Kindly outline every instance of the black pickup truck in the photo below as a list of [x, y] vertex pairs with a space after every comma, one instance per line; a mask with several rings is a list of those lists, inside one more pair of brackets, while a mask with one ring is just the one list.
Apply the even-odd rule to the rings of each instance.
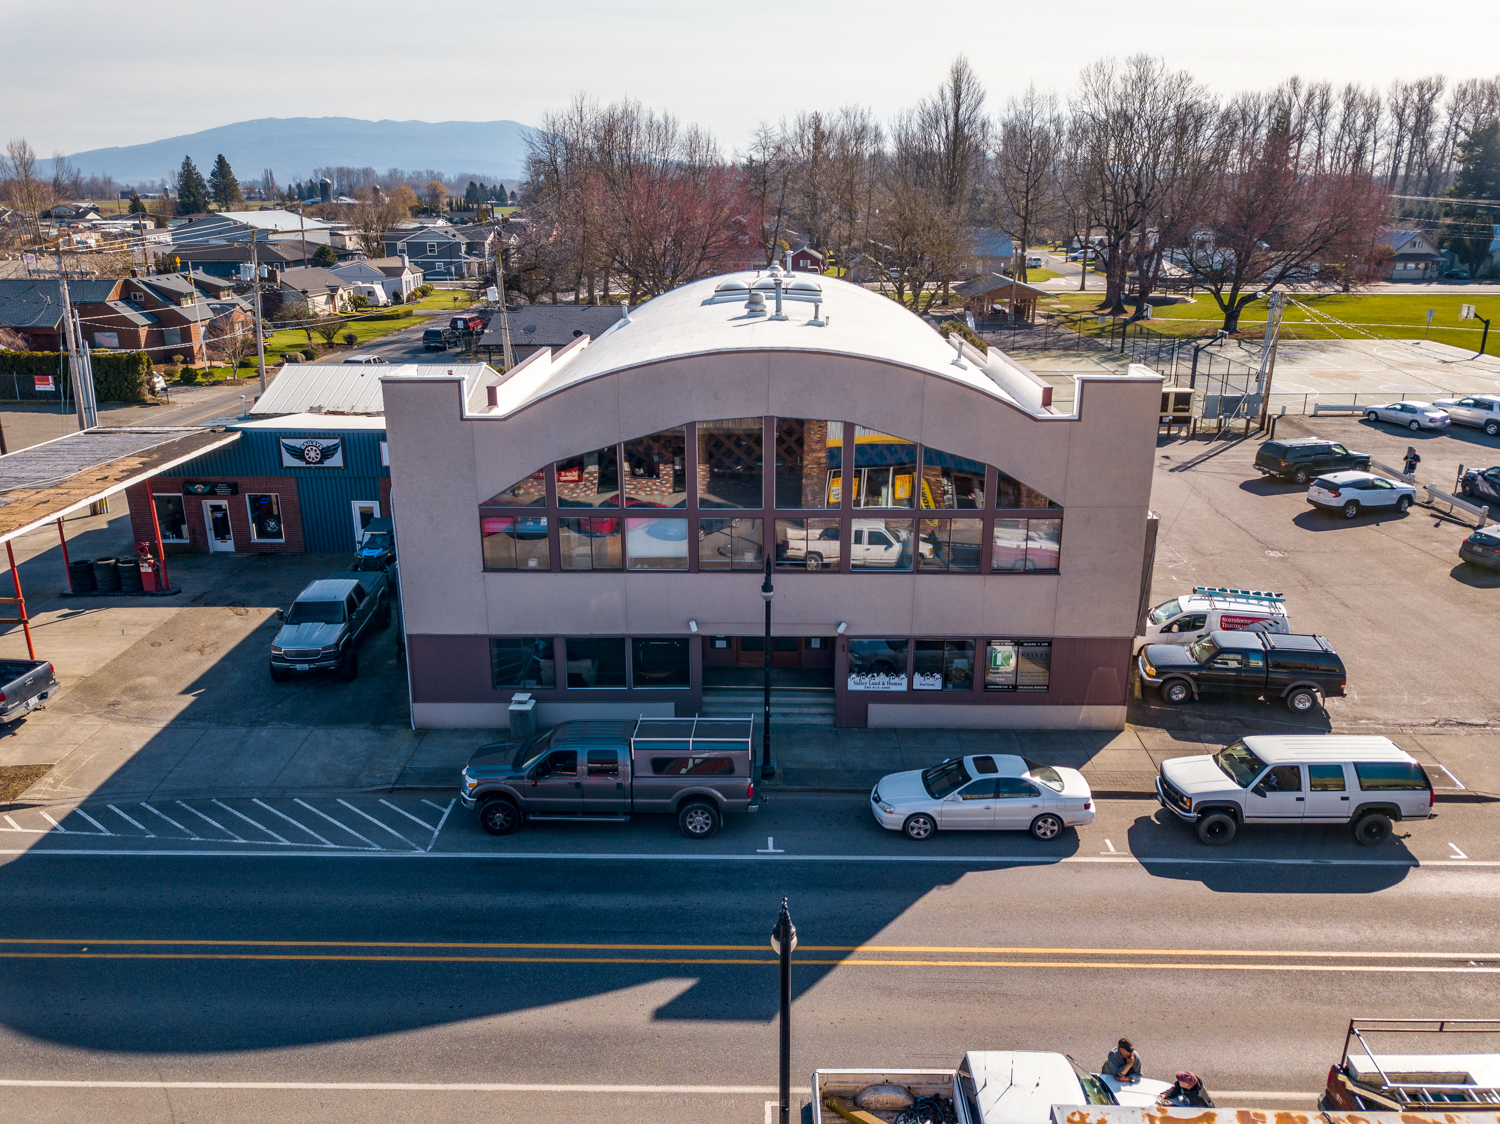
[[52, 663], [45, 661], [14, 659], [0, 659], [0, 723], [24, 717], [59, 689]]
[[473, 753], [461, 774], [460, 797], [466, 809], [478, 809], [481, 826], [492, 835], [509, 835], [528, 821], [625, 821], [634, 813], [674, 814], [684, 836], [703, 840], [716, 833], [726, 813], [755, 812], [761, 807], [753, 779], [753, 719], [645, 718], [633, 721], [569, 721], [529, 740], [482, 746]]
[[1218, 694], [1281, 698], [1294, 713], [1308, 713], [1325, 698], [1345, 695], [1346, 674], [1343, 662], [1322, 636], [1249, 632], [1215, 631], [1185, 647], [1167, 644], [1147, 645], [1137, 660], [1142, 683], [1157, 687], [1164, 702], [1179, 704], [1207, 695]]
[[372, 627], [384, 629], [392, 619], [386, 573], [378, 571], [337, 573], [310, 583], [287, 610], [277, 612], [283, 624], [272, 644], [270, 656], [270, 677], [276, 682], [286, 681], [294, 671], [337, 670], [341, 677], [350, 681], [358, 675], [357, 644]]

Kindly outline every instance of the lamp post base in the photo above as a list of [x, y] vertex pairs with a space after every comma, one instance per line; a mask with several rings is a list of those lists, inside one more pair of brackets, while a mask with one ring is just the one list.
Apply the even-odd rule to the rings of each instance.
[[762, 780], [768, 780], [774, 778], [777, 772], [777, 761], [771, 760], [760, 765], [760, 776]]

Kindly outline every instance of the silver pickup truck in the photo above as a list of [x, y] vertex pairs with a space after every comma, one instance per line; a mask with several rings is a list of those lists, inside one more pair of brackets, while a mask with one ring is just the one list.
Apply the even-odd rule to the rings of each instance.
[[17, 719], [28, 714], [59, 689], [52, 663], [45, 661], [10, 659], [0, 659], [0, 722]]
[[358, 643], [371, 629], [383, 629], [390, 623], [392, 612], [386, 573], [378, 571], [337, 573], [309, 584], [288, 609], [277, 611], [282, 624], [271, 646], [269, 668], [272, 681], [285, 682], [292, 674], [320, 670], [334, 670], [346, 681], [358, 677]]

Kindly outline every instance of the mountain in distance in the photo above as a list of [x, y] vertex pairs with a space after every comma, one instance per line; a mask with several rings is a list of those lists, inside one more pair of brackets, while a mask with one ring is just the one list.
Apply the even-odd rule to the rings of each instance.
[[431, 169], [449, 175], [474, 173], [490, 176], [513, 187], [524, 175], [527, 137], [536, 130], [513, 121], [466, 122], [376, 121], [336, 117], [316, 118], [269, 118], [242, 122], [143, 144], [97, 149], [73, 154], [70, 158], [82, 175], [108, 175], [122, 183], [160, 180], [180, 168], [184, 156], [190, 156], [205, 177], [221, 152], [242, 181], [254, 181], [269, 167], [281, 184], [308, 178], [315, 167], [373, 167], [381, 175], [392, 167], [410, 171]]

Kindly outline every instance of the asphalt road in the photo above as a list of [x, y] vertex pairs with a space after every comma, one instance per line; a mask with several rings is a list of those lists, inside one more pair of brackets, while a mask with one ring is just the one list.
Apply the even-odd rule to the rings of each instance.
[[[782, 896], [789, 898], [800, 936], [794, 975], [794, 1080], [803, 1087], [814, 1066], [952, 1066], [966, 1048], [1057, 1049], [1095, 1067], [1119, 1034], [1136, 1039], [1151, 1077], [1185, 1066], [1201, 1073], [1220, 1103], [1311, 1108], [1350, 1014], [1492, 1016], [1500, 968], [1499, 867], [1409, 859], [1450, 836], [1483, 844], [1493, 813], [1486, 805], [1452, 809], [1373, 854], [1328, 828], [1297, 839], [1303, 863], [1271, 863], [1256, 847], [1184, 854], [1239, 862], [1142, 862], [1118, 855], [1168, 835], [1145, 804], [1107, 805], [1099, 823], [1058, 843], [1055, 862], [1027, 861], [1030, 840], [984, 836], [892, 850], [861, 828], [853, 799], [835, 809], [785, 797], [776, 855], [707, 857], [657, 819], [616, 827], [541, 826], [511, 840], [490, 840], [455, 813], [433, 851], [188, 855], [180, 842], [158, 854], [44, 854], [54, 835], [0, 869], [0, 1118], [21, 1119], [341, 1121], [610, 1114], [637, 1121], [679, 1120], [690, 1113], [759, 1122], [775, 1082], [775, 967], [766, 940]], [[748, 855], [770, 821], [743, 820], [718, 837]], [[536, 853], [538, 841], [571, 847], [566, 855]]]

